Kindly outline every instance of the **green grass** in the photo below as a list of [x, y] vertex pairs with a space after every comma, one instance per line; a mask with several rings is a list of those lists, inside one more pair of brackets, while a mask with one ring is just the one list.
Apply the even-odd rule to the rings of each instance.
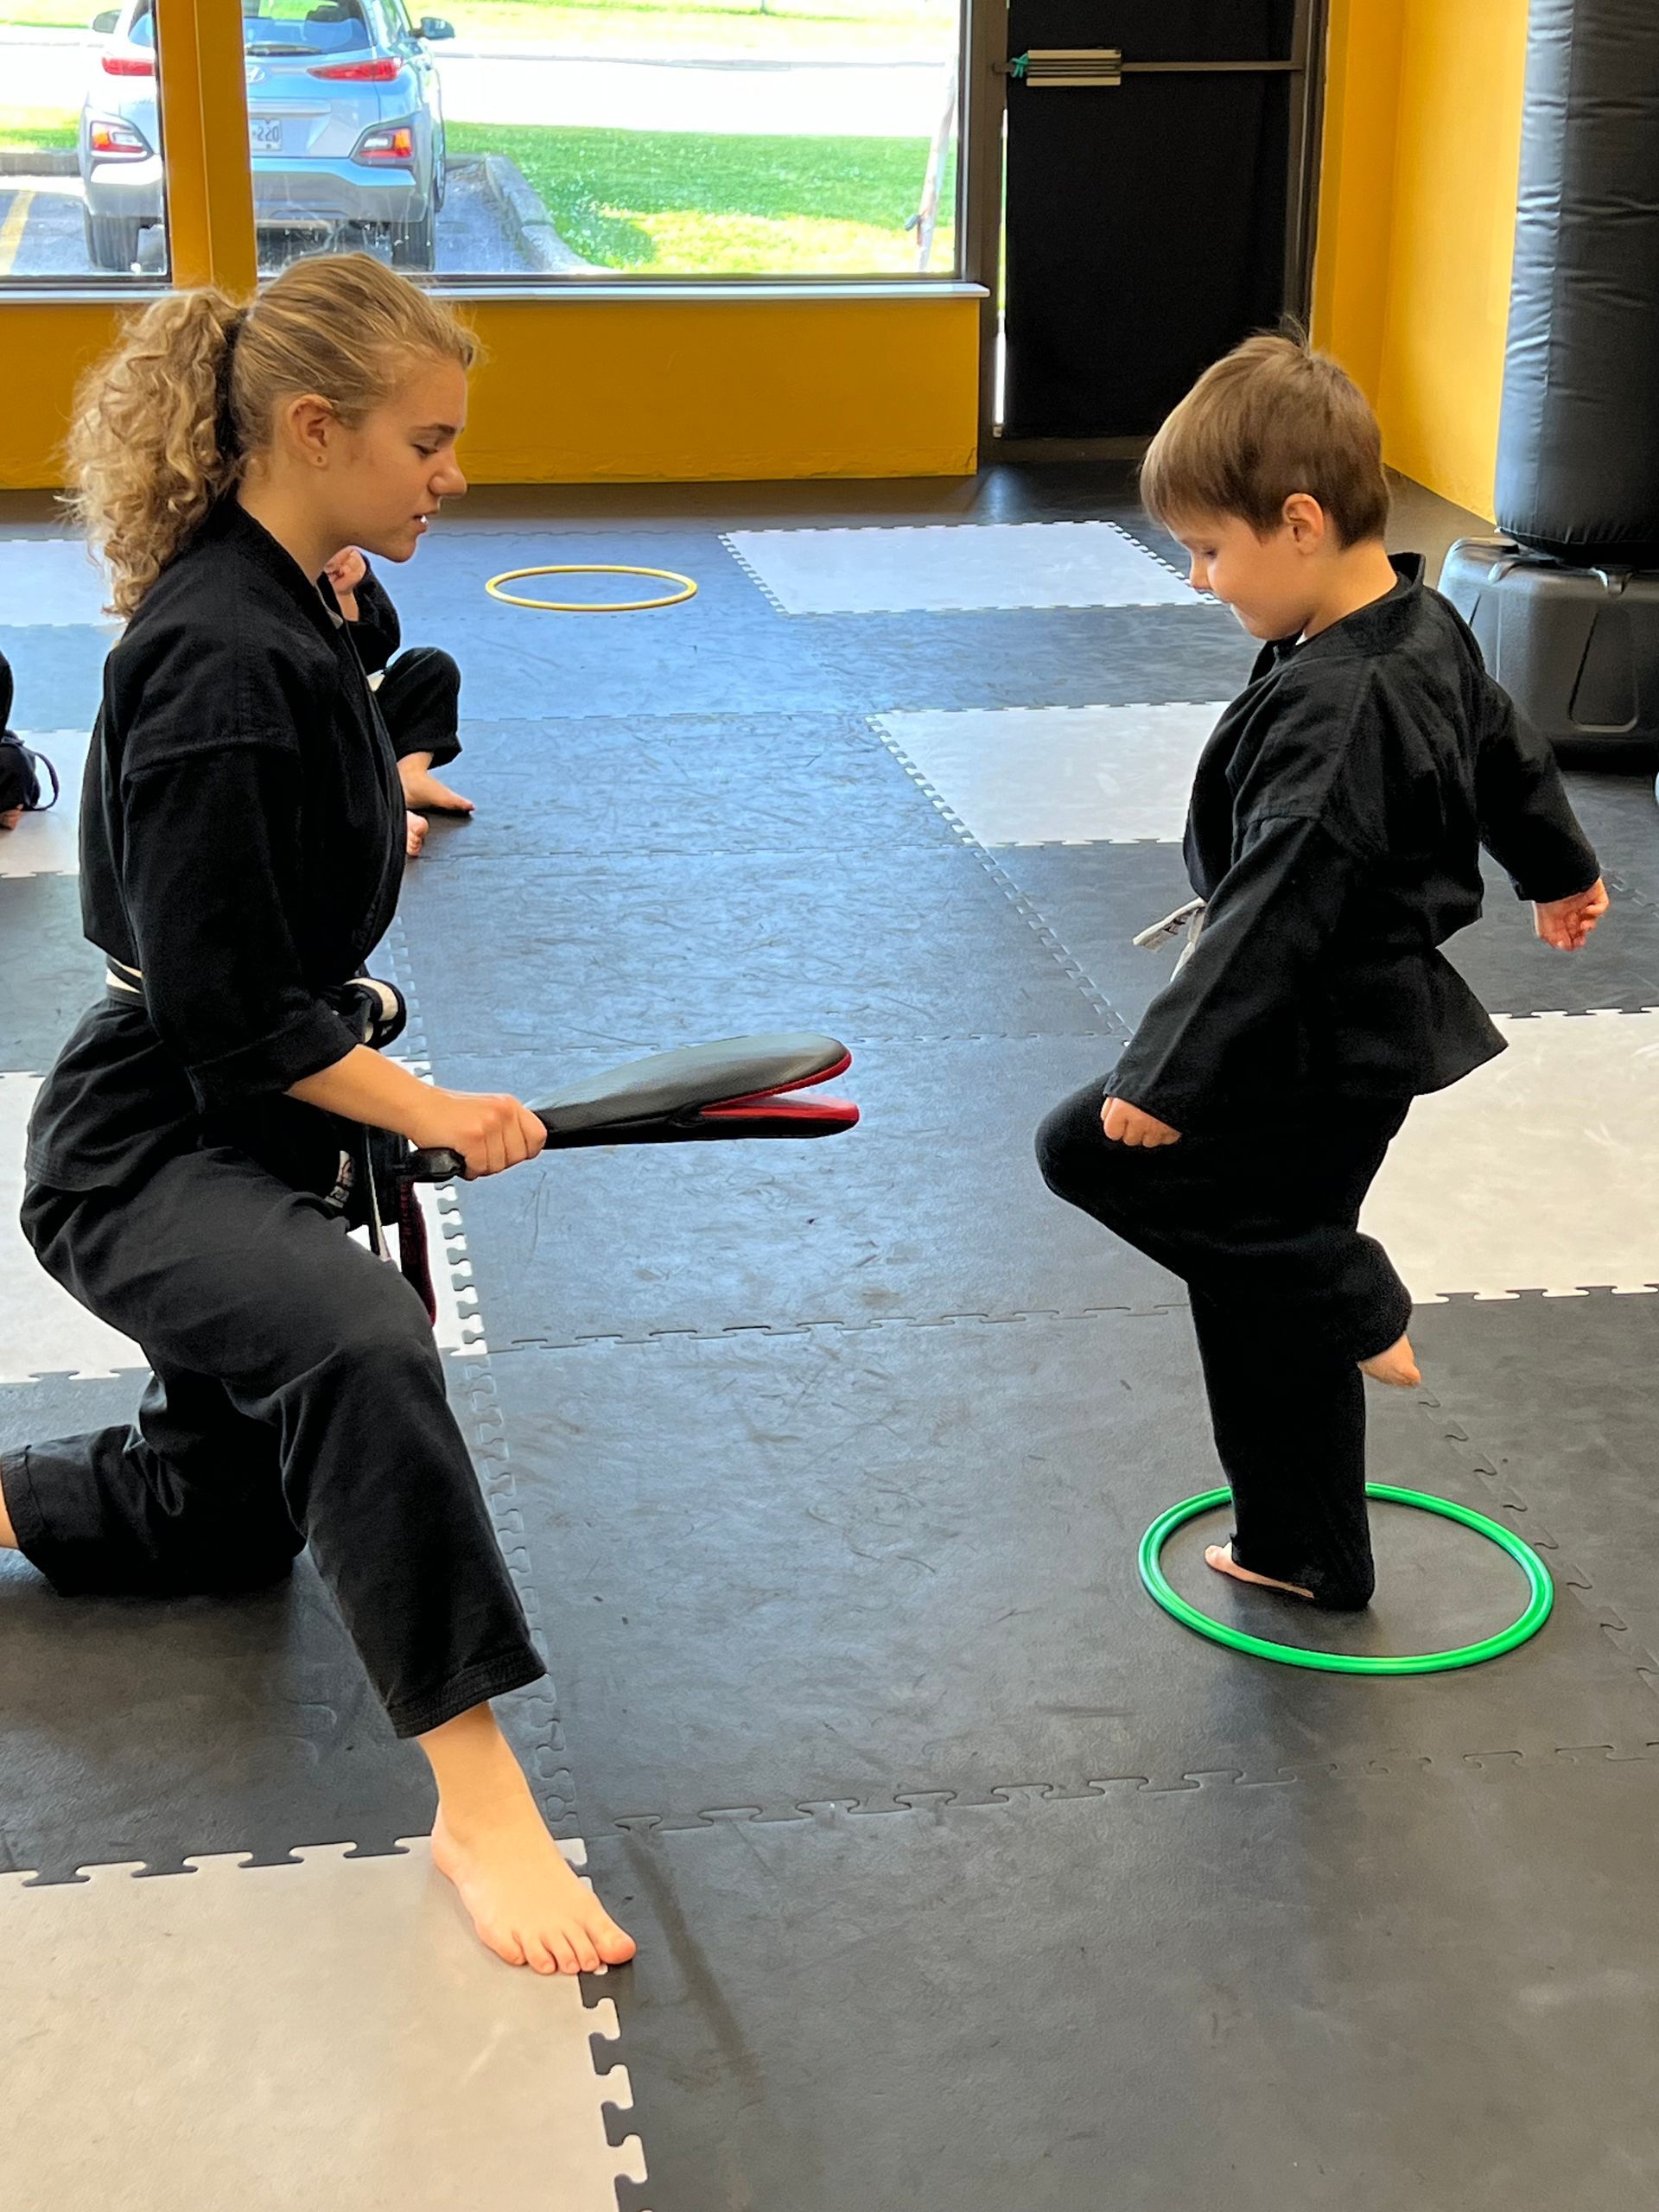
[[[916, 240], [903, 226], [920, 200], [929, 149], [926, 139], [766, 137], [451, 124], [448, 137], [451, 154], [495, 153], [512, 158], [543, 201], [562, 238], [582, 256], [611, 270], [702, 275], [859, 275], [914, 270]], [[935, 239], [932, 270], [950, 273], [953, 233], [943, 219]], [[945, 178], [943, 202], [947, 216], [954, 188], [954, 160]]]
[[[453, 23], [461, 40], [496, 39], [547, 45], [554, 50], [666, 53], [727, 53], [760, 57], [804, 58], [809, 54], [848, 59], [876, 49], [889, 58], [942, 59], [954, 46], [957, 17], [954, 0], [418, 0], [411, 14], [440, 13]], [[0, 0], [0, 26], [86, 30], [98, 10], [94, 0]], [[293, 12], [297, 0], [276, 0], [265, 12]]]
[[78, 118], [71, 111], [0, 105], [0, 147], [10, 150], [74, 150], [78, 137]]

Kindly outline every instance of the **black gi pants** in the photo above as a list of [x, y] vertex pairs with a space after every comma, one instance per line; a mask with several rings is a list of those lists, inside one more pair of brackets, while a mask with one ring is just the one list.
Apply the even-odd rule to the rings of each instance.
[[1107, 1141], [1100, 1120], [1109, 1084], [1093, 1083], [1062, 1103], [1042, 1123], [1035, 1144], [1048, 1186], [1187, 1282], [1219, 1459], [1234, 1497], [1236, 1560], [1252, 1571], [1307, 1588], [1324, 1606], [1356, 1609], [1369, 1603], [1375, 1580], [1364, 1493], [1365, 1406], [1358, 1362], [1389, 1348], [1408, 1328], [1412, 1300], [1381, 1246], [1357, 1228], [1363, 1200], [1408, 1112], [1409, 1100], [1295, 1099], [1276, 1120], [1150, 1150]]
[[0, 1459], [0, 1485], [23, 1554], [64, 1593], [181, 1594], [245, 1590], [279, 1579], [307, 1543], [398, 1735], [416, 1735], [544, 1674], [445, 1389], [442, 1360], [420, 1298], [397, 1272], [350, 1240], [326, 1205], [227, 1147], [172, 1158], [146, 1181], [79, 1193], [31, 1187], [23, 1204], [23, 1229], [48, 1273], [97, 1316], [139, 1342], [155, 1372], [134, 1426], [30, 1446]]
[[377, 702], [399, 760], [416, 752], [429, 752], [434, 769], [450, 765], [462, 751], [458, 732], [461, 671], [454, 658], [440, 648], [415, 647], [399, 654], [385, 671], [376, 693]]

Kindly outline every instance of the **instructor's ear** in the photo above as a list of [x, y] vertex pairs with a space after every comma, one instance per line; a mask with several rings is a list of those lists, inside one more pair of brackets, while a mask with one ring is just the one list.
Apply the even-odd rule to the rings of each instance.
[[340, 428], [338, 416], [330, 402], [315, 393], [298, 396], [285, 404], [279, 418], [289, 445], [296, 456], [306, 466], [326, 466], [331, 456], [331, 448]]

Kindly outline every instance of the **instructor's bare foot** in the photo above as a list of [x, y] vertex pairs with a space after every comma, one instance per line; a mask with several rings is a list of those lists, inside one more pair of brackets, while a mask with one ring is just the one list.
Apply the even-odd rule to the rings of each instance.
[[1240, 1566], [1233, 1557], [1230, 1545], [1211, 1545], [1205, 1549], [1205, 1563], [1216, 1571], [1243, 1583], [1311, 1599], [1313, 1594], [1310, 1590], [1256, 1573]]
[[1414, 1388], [1421, 1384], [1422, 1378], [1408, 1336], [1402, 1335], [1393, 1346], [1379, 1355], [1359, 1363], [1363, 1372], [1383, 1383], [1400, 1388]]
[[454, 791], [426, 770], [411, 770], [405, 762], [401, 769], [406, 804], [412, 810], [470, 815], [474, 810], [474, 803]]
[[432, 1835], [433, 1862], [454, 1885], [482, 1942], [511, 1966], [527, 1965], [542, 1974], [588, 1973], [630, 1961], [637, 1948], [568, 1865], [544, 1825], [518, 1763], [486, 1706], [475, 1708], [420, 1739], [440, 1783], [440, 1807]]

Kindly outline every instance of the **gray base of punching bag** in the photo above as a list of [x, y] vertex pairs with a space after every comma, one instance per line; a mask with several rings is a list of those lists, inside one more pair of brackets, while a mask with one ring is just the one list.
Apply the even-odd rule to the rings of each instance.
[[1564, 760], [1637, 768], [1659, 759], [1659, 571], [1574, 568], [1499, 537], [1455, 543], [1447, 555], [1438, 588], [1471, 625], [1491, 674]]

